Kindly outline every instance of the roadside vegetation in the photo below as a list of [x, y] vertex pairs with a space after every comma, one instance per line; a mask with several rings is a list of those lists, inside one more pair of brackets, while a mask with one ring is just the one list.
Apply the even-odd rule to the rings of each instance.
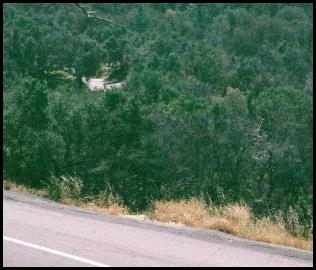
[[[6, 3], [3, 8], [3, 98], [3, 150], [4, 179], [12, 179], [13, 189], [30, 189], [57, 201], [118, 213], [146, 213], [151, 218], [168, 221], [173, 220], [189, 225], [218, 229], [245, 237], [310, 249], [313, 235], [313, 133], [312, 4], [202, 4], [168, 3], [149, 4], [87, 3], [80, 8], [76, 4]], [[121, 89], [91, 92], [82, 81], [82, 77], [98, 77], [106, 77], [109, 83], [124, 82]], [[115, 23], [86, 16], [83, 9]], [[228, 217], [235, 210], [239, 213], [238, 220]], [[12, 185], [6, 181], [3, 185], [9, 189]]]
[[176, 201], [160, 201], [156, 202], [148, 209], [141, 212], [133, 212], [125, 206], [121, 199], [113, 194], [110, 189], [99, 193], [99, 195], [93, 198], [86, 198], [82, 197], [80, 184], [81, 182], [78, 178], [62, 176], [60, 179], [54, 178], [51, 182], [55, 184], [46, 190], [39, 190], [26, 187], [7, 180], [3, 181], [5, 190], [9, 190], [17, 192], [27, 192], [66, 204], [81, 207], [89, 210], [117, 215], [142, 215], [149, 219], [162, 222], [181, 224], [193, 227], [199, 227], [216, 230], [232, 234], [243, 238], [281, 245], [289, 246], [310, 251], [313, 251], [312, 230], [310, 231], [309, 240], [303, 237], [302, 238], [304, 227], [299, 224], [297, 214], [293, 210], [285, 220], [282, 216], [282, 214], [257, 218], [253, 214], [250, 208], [245, 204], [230, 204], [219, 207], [212, 204], [210, 198], [202, 197]]

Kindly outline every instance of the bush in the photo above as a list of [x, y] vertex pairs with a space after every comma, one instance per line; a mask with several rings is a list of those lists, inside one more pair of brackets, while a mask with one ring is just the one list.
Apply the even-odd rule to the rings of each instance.
[[81, 179], [75, 176], [62, 176], [58, 177], [52, 176], [46, 184], [46, 187], [48, 191], [48, 197], [55, 200], [59, 201], [63, 201], [69, 199], [73, 200], [77, 200], [81, 198], [82, 196], [82, 188], [83, 184]]

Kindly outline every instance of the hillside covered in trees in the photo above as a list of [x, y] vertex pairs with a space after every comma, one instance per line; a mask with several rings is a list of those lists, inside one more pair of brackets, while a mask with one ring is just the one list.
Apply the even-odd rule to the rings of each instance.
[[[278, 213], [286, 216], [296, 214], [297, 219], [287, 221], [289, 229], [297, 223], [303, 226], [302, 235], [308, 237], [312, 229], [313, 200], [312, 137], [312, 75], [312, 4], [92, 4], [82, 4], [83, 9], [74, 4], [4, 4], [3, 62], [4, 128], [4, 177], [30, 186], [51, 188], [56, 178], [66, 175], [78, 177], [85, 198], [93, 198], [101, 192], [111, 192], [120, 197], [126, 206], [134, 211], [142, 211], [158, 200], [181, 199], [202, 196], [219, 205], [235, 202], [245, 202], [258, 217]], [[110, 67], [109, 79], [115, 82], [124, 82], [122, 89], [91, 92], [82, 81], [82, 77], [99, 77], [104, 67]]]

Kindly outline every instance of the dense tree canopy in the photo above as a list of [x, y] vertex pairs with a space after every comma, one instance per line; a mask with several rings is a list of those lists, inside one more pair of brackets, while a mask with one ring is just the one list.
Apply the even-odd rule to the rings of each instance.
[[[96, 11], [97, 15], [114, 23], [86, 16], [76, 4], [4, 4], [3, 66], [4, 82], [4, 176], [38, 187], [48, 182], [51, 176], [77, 175], [82, 179], [85, 195], [94, 196], [108, 187], [123, 198], [124, 203], [133, 210], [142, 210], [158, 199], [173, 199], [207, 195], [217, 204], [244, 201], [259, 215], [294, 209], [299, 213], [300, 222], [307, 227], [312, 223], [312, 45], [312, 4], [190, 4], [178, 3], [140, 4], [81, 4], [88, 11]], [[124, 82], [124, 87], [106, 92], [92, 92], [82, 84], [81, 77], [98, 76], [105, 65], [111, 69], [110, 80]]]

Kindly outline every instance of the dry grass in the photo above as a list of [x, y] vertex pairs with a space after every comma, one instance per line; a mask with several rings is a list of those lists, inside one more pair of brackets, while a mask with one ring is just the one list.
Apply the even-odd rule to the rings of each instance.
[[104, 213], [108, 213], [114, 215], [120, 215], [124, 214], [128, 216], [129, 212], [127, 208], [123, 206], [118, 204], [114, 204], [107, 207], [101, 207], [96, 204], [97, 203], [92, 202], [88, 202], [86, 203], [82, 203], [80, 206], [83, 208], [94, 211]]
[[[258, 219], [253, 216], [250, 209], [246, 205], [238, 204], [229, 205], [224, 207], [206, 206], [200, 199], [194, 199], [178, 201], [156, 202], [152, 208], [144, 213], [149, 219], [156, 220], [163, 222], [173, 222], [194, 227], [200, 227], [222, 231], [228, 233], [245, 238], [269, 243], [289, 246], [310, 251], [313, 251], [313, 241], [292, 236], [286, 229], [282, 218], [276, 218], [277, 222], [268, 217]], [[110, 189], [102, 192], [93, 200], [87, 201], [81, 198], [79, 188], [76, 181], [71, 181], [68, 179], [62, 179], [62, 182], [58, 182], [58, 189], [62, 195], [59, 201], [65, 204], [77, 206], [94, 211], [108, 213], [115, 215], [129, 215], [130, 213], [127, 207], [123, 206], [121, 198], [114, 196]], [[48, 197], [48, 192], [44, 190], [31, 189], [8, 180], [4, 180], [4, 189], [19, 192], [28, 192], [39, 196]], [[70, 186], [75, 186], [78, 188], [70, 190], [66, 182]]]
[[89, 210], [96, 211], [94, 212], [108, 213], [114, 215], [116, 215], [129, 214], [129, 210], [126, 207], [119, 203], [115, 202], [111, 203], [112, 204], [101, 205], [96, 201], [85, 201], [77, 199], [67, 198], [62, 198], [61, 203], [74, 206], [80, 207]]
[[282, 221], [273, 222], [270, 218], [267, 217], [259, 219], [254, 218], [249, 208], [245, 205], [236, 204], [223, 207], [206, 207], [203, 202], [197, 199], [193, 199], [186, 201], [179, 201], [157, 202], [154, 204], [153, 208], [146, 213], [149, 218], [152, 219], [164, 222], [174, 222], [190, 226], [217, 230], [233, 234], [248, 239], [261, 241], [274, 244], [284, 245], [311, 251], [313, 244], [312, 240], [307, 240], [291, 236], [287, 231]]
[[49, 182], [46, 183], [46, 188], [48, 191], [49, 198], [60, 201], [66, 203], [69, 201], [80, 201], [82, 193], [82, 191], [83, 183], [81, 179], [75, 176], [70, 176], [66, 176], [54, 177], [54, 176], [50, 178]]
[[100, 192], [98, 196], [95, 198], [87, 200], [83, 198], [82, 191], [82, 181], [79, 177], [66, 176], [62, 176], [58, 178], [52, 176], [51, 181], [48, 186], [51, 190], [53, 200], [56, 193], [57, 194], [56, 198], [61, 202], [68, 205], [73, 205], [87, 209], [99, 212], [104, 212], [109, 213], [114, 215], [125, 214], [130, 214], [127, 208], [123, 206], [121, 198], [117, 196], [114, 196], [112, 191], [110, 187], [106, 187], [106, 190]]
[[101, 192], [100, 192], [97, 198], [91, 202], [83, 203], [81, 207], [95, 211], [109, 213], [115, 215], [125, 214], [129, 214], [129, 211], [127, 207], [123, 206], [122, 200], [118, 196], [114, 196], [112, 192], [110, 191], [103, 191]]
[[[112, 193], [100, 192], [98, 198], [94, 200], [89, 202], [85, 201], [80, 197], [81, 189], [78, 179], [69, 177], [64, 177], [64, 176], [59, 179], [62, 181], [57, 181], [58, 179], [54, 177], [54, 188], [57, 188], [58, 193], [60, 193], [60, 198], [57, 200], [63, 204], [81, 207], [87, 209], [98, 212], [103, 212], [113, 214], [113, 215], [130, 214], [129, 210], [121, 203], [121, 199], [112, 195]], [[43, 197], [49, 197], [52, 199], [56, 200], [58, 199], [50, 197], [47, 190], [41, 189], [34, 189], [21, 185], [9, 180], [4, 180], [3, 185], [4, 189], [16, 192], [24, 192], [29, 193]]]
[[48, 196], [48, 192], [46, 190], [42, 189], [35, 189], [27, 187], [23, 185], [20, 185], [12, 181], [8, 180], [3, 180], [3, 188], [6, 190], [8, 190], [16, 192], [22, 192], [34, 194], [39, 196], [46, 197]]

